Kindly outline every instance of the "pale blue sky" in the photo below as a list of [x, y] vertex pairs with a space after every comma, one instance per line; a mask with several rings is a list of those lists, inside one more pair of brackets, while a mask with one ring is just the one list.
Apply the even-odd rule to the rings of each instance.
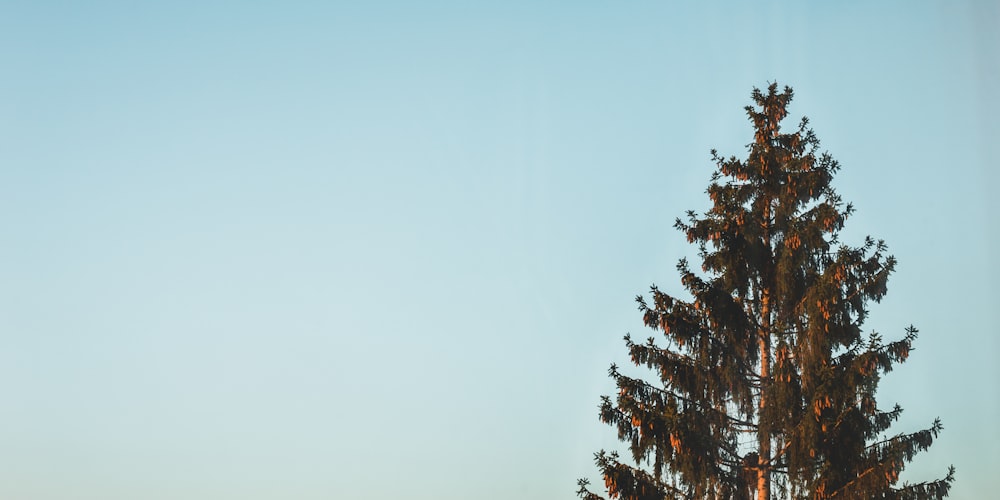
[[881, 403], [907, 408], [897, 431], [915, 430], [941, 416], [946, 432], [904, 475], [914, 481], [939, 477], [951, 463], [959, 469], [953, 499], [979, 499], [996, 490], [998, 427], [997, 244], [996, 145], [1000, 135], [1000, 15], [994, 2], [842, 2], [836, 7], [799, 2], [534, 2], [2, 2], [0, 10], [0, 497], [21, 499], [571, 499], [578, 476], [596, 478], [591, 453], [615, 445], [614, 432], [596, 419], [598, 398], [612, 390], [606, 367], [624, 361], [623, 333], [646, 336], [632, 298], [653, 284], [679, 293], [674, 264], [692, 251], [671, 224], [685, 209], [706, 210], [711, 148], [741, 156], [752, 132], [743, 112], [752, 88], [775, 80], [796, 88], [791, 120], [807, 114], [825, 147], [844, 165], [834, 185], [859, 209], [843, 236], [850, 243], [868, 234], [886, 239], [900, 263], [886, 300], [874, 307], [868, 327], [897, 338], [911, 322], [922, 331], [912, 358], [883, 381]]

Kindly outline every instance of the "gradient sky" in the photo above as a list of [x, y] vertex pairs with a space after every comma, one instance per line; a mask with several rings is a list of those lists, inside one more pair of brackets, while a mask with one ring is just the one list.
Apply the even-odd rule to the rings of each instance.
[[622, 335], [648, 336], [632, 299], [653, 284], [679, 294], [676, 260], [694, 253], [671, 223], [687, 209], [708, 209], [709, 149], [742, 156], [753, 134], [743, 111], [752, 89], [776, 81], [796, 88], [790, 125], [806, 114], [823, 144], [844, 166], [834, 184], [858, 208], [842, 238], [856, 244], [867, 234], [886, 239], [899, 264], [885, 300], [874, 307], [867, 328], [896, 339], [911, 322], [922, 331], [911, 359], [884, 379], [879, 402], [907, 409], [895, 431], [915, 431], [940, 416], [946, 431], [903, 475], [911, 482], [937, 478], [953, 463], [959, 471], [952, 498], [977, 500], [995, 492], [1000, 401], [997, 322], [997, 147], [1000, 137], [1000, 11], [994, 2], [838, 2], [837, 8], [812, 2], [236, 2], [1, 2], [0, 15], [0, 497], [14, 499], [572, 499], [579, 476], [597, 479], [592, 452], [616, 446], [614, 431], [596, 418], [599, 396], [613, 391], [606, 367], [626, 361]]

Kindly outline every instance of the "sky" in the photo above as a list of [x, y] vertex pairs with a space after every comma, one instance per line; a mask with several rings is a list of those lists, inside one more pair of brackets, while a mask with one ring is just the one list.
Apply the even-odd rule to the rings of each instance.
[[911, 358], [882, 380], [879, 402], [906, 408], [895, 432], [917, 431], [940, 416], [945, 432], [904, 471], [903, 480], [926, 481], [958, 468], [952, 499], [987, 498], [1000, 463], [998, 338], [996, 148], [1000, 134], [1000, 8], [992, 2], [687, 2], [372, 2], [18, 2], [0, 3], [0, 497], [28, 500], [83, 499], [571, 499], [581, 476], [600, 484], [592, 453], [618, 447], [614, 431], [597, 420], [599, 398], [615, 390], [606, 372], [611, 362], [628, 365], [622, 335], [647, 336], [633, 298], [655, 284], [668, 293], [682, 293], [674, 265], [694, 252], [672, 223], [687, 210], [709, 209], [710, 149], [742, 157], [753, 133], [743, 111], [753, 89], [775, 82], [795, 88], [789, 125], [807, 115], [822, 144], [843, 166], [833, 185], [858, 208], [841, 237], [848, 244], [881, 237], [899, 261], [885, 300], [873, 306], [866, 328], [897, 339], [911, 323], [921, 331]]

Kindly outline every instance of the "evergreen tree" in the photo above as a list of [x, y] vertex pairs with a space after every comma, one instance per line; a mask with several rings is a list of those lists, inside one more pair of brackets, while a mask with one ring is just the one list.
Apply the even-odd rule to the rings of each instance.
[[[645, 325], [664, 334], [662, 342], [625, 340], [633, 364], [655, 371], [659, 384], [623, 375], [614, 364], [609, 371], [618, 388], [617, 398], [602, 397], [600, 420], [617, 429], [619, 439], [628, 444], [635, 467], [621, 460], [616, 453], [599, 452], [595, 457], [611, 499], [633, 500], [673, 498], [768, 499], [925, 499], [946, 497], [955, 474], [952, 467], [943, 479], [915, 484], [899, 484], [899, 474], [916, 453], [927, 449], [943, 427], [937, 419], [925, 431], [886, 435], [902, 408], [880, 409], [875, 399], [879, 378], [908, 357], [917, 331], [910, 326], [902, 339], [885, 343], [879, 335], [862, 333], [870, 302], [880, 302], [896, 262], [882, 241], [868, 238], [857, 248], [838, 242], [838, 235], [852, 211], [829, 184], [840, 166], [829, 154], [818, 152], [819, 142], [805, 119], [790, 133], [779, 128], [794, 93], [771, 84], [766, 93], [754, 88], [747, 112], [755, 132], [745, 160], [711, 154], [717, 166], [707, 191], [713, 207], [701, 217], [691, 211], [674, 225], [699, 247], [702, 273], [693, 272], [685, 259], [676, 266], [691, 300], [683, 300], [652, 287], [650, 300], [636, 297]], [[600, 499], [581, 479], [579, 495], [586, 500]]]

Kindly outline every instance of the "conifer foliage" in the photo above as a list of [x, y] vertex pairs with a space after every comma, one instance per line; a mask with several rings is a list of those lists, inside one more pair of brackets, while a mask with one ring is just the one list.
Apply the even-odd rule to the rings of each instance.
[[[805, 119], [791, 132], [780, 129], [794, 92], [771, 83], [765, 92], [755, 88], [746, 111], [755, 131], [745, 160], [711, 154], [717, 167], [707, 191], [713, 207], [701, 217], [692, 211], [674, 225], [700, 250], [701, 272], [693, 271], [685, 259], [676, 266], [689, 298], [681, 299], [652, 286], [649, 297], [636, 297], [645, 325], [663, 335], [643, 342], [624, 337], [633, 364], [656, 373], [656, 383], [624, 375], [614, 364], [609, 371], [619, 390], [615, 398], [603, 397], [599, 414], [631, 451], [631, 461], [604, 451], [595, 454], [610, 499], [634, 500], [663, 499], [937, 499], [946, 497], [955, 473], [951, 468], [942, 479], [913, 484], [899, 482], [899, 474], [915, 454], [928, 448], [943, 427], [938, 420], [919, 432], [892, 434], [888, 430], [903, 410], [878, 406], [875, 399], [879, 378], [909, 356], [918, 330], [908, 327], [900, 340], [885, 342], [878, 334], [861, 331], [870, 305], [884, 297], [895, 262], [882, 241], [868, 238], [859, 246], [842, 245], [837, 238], [853, 208], [838, 197], [830, 182], [840, 166], [829, 154], [818, 152], [819, 142]], [[579, 495], [586, 500], [602, 499], [581, 479]]]

